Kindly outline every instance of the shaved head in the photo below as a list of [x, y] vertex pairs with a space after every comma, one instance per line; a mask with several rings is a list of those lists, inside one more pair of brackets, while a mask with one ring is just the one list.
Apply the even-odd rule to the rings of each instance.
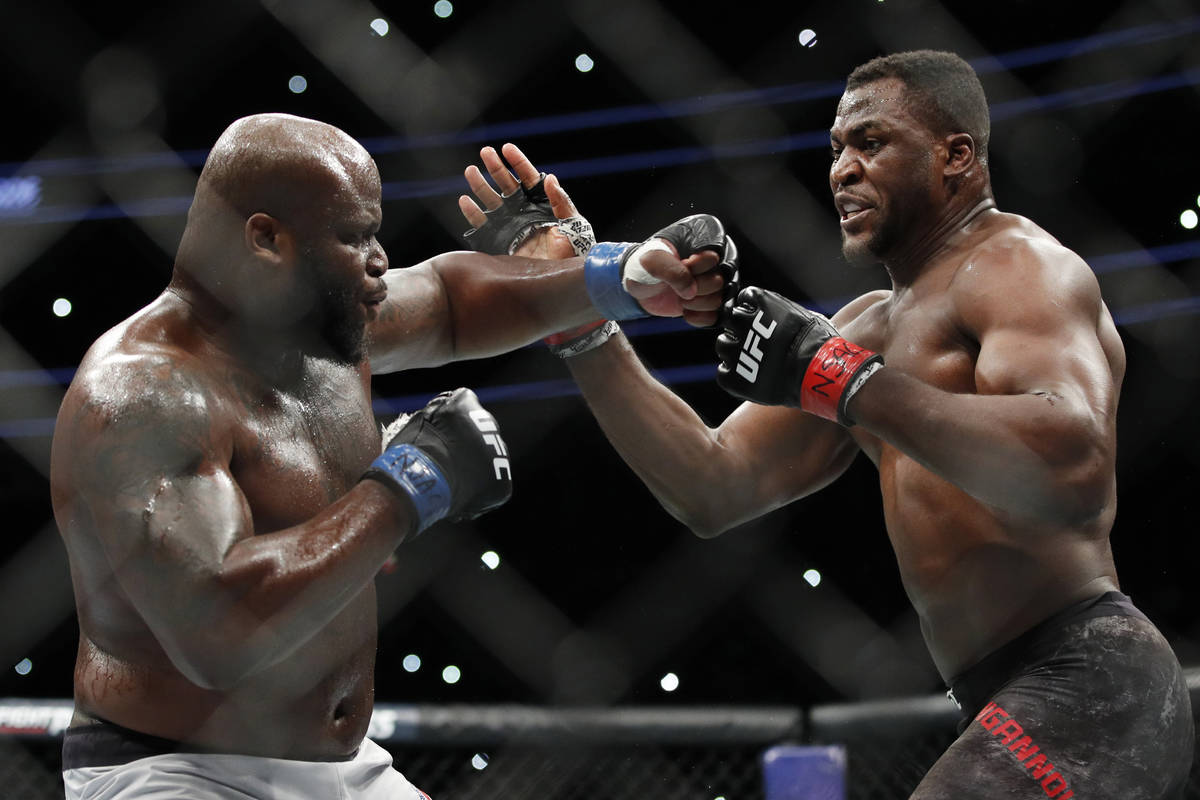
[[212, 148], [200, 176], [188, 224], [205, 223], [210, 214], [231, 212], [243, 220], [252, 214], [263, 212], [293, 225], [305, 221], [354, 189], [366, 172], [374, 173], [374, 164], [369, 154], [357, 141], [336, 127], [319, 121], [282, 114], [260, 114], [237, 120], [224, 131]]
[[175, 282], [199, 287], [235, 318], [283, 328], [324, 330], [339, 352], [352, 359], [361, 348], [362, 324], [356, 317], [363, 268], [338, 273], [343, 239], [379, 225], [381, 182], [374, 161], [362, 145], [340, 129], [319, 121], [283, 114], [261, 114], [238, 119], [223, 132], [211, 150], [200, 175], [175, 264]]

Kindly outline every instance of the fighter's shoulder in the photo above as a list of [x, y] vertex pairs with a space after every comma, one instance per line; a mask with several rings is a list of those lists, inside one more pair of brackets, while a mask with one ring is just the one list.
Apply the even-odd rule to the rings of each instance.
[[868, 292], [853, 299], [836, 312], [831, 319], [837, 329], [856, 342], [863, 343], [880, 330], [880, 326], [886, 323], [886, 306], [892, 295], [892, 290], [879, 289]]
[[986, 308], [999, 302], [1010, 308], [1022, 303], [1035, 306], [1044, 301], [1053, 304], [1071, 302], [1090, 307], [1100, 302], [1099, 285], [1094, 273], [1080, 256], [1032, 221], [1016, 214], [999, 214], [997, 218], [983, 233], [966, 254], [950, 282], [950, 290], [960, 305], [975, 308]]
[[134, 321], [126, 321], [102, 335], [92, 346], [82, 360], [69, 388], [66, 402], [104, 426], [115, 424], [121, 427], [138, 421], [142, 424], [209, 415], [218, 392], [209, 368], [200, 358], [180, 344], [162, 338], [146, 337]]

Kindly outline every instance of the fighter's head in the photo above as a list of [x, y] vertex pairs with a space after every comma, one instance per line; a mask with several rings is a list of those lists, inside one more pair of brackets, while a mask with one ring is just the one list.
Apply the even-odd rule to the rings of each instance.
[[990, 189], [986, 162], [990, 125], [986, 99], [975, 71], [956, 54], [932, 51], [912, 51], [880, 57], [861, 65], [850, 74], [831, 132], [833, 159], [829, 180], [842, 221], [844, 252], [851, 261], [884, 260], [911, 237], [920, 237], [922, 224], [935, 224], [943, 210], [954, 202], [974, 202]]
[[385, 291], [381, 278], [387, 267], [386, 256], [374, 236], [381, 222], [380, 179], [372, 158], [361, 145], [341, 130], [318, 121], [280, 114], [261, 114], [237, 120], [218, 138], [200, 175], [176, 265], [233, 314], [254, 324], [296, 333], [301, 338], [319, 332], [338, 358], [352, 362], [363, 358], [365, 324]]

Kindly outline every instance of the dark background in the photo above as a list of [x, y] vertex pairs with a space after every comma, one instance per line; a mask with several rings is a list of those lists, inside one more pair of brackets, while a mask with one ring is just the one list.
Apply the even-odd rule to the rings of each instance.
[[[0, 210], [0, 538], [0, 696], [69, 697], [76, 635], [65, 556], [53, 525], [46, 474], [54, 413], [73, 368], [94, 337], [156, 296], [165, 283], [203, 153], [232, 119], [260, 111], [285, 111], [329, 121], [362, 140], [376, 156], [385, 182], [383, 242], [396, 269], [458, 246], [461, 172], [483, 145], [515, 141], [543, 168], [558, 174], [603, 240], [640, 240], [665, 223], [699, 210], [720, 214], [739, 243], [744, 278], [829, 311], [886, 277], [843, 262], [827, 182], [827, 132], [844, 76], [857, 64], [883, 52], [924, 47], [955, 50], [976, 64], [993, 107], [992, 176], [1000, 208], [1031, 217], [1094, 265], [1125, 342], [1129, 365], [1119, 416], [1120, 507], [1112, 541], [1124, 589], [1166, 632], [1186, 665], [1200, 664], [1200, 630], [1195, 612], [1197, 431], [1200, 237], [1179, 223], [1183, 209], [1200, 210], [1200, 8], [1190, 2], [920, 2], [864, 0], [797, 4], [742, 2], [703, 12], [683, 2], [456, 3], [450, 18], [437, 19], [430, 3], [251, 2], [78, 4], [46, 0], [7, 8], [0, 30], [0, 178], [38, 178], [36, 208]], [[401, 548], [397, 571], [380, 577], [381, 626], [377, 694], [379, 701], [582, 703], [807, 703], [930, 692], [940, 687], [900, 583], [883, 527], [875, 471], [865, 457], [822, 493], [709, 542], [697, 539], [661, 509], [604, 440], [557, 360], [536, 345], [496, 359], [376, 378], [379, 408], [413, 408], [445, 387], [474, 386], [498, 418], [515, 459], [517, 491], [509, 505], [469, 526], [442, 527]], [[643, 356], [713, 425], [736, 405], [713, 384], [712, 334], [652, 321], [626, 326]], [[71, 299], [74, 312], [61, 320], [50, 312], [56, 297]], [[658, 682], [667, 671], [679, 675], [679, 690], [666, 694]], [[457, 685], [440, 680], [446, 663], [462, 667]], [[424, 659], [416, 674], [399, 666], [408, 652]], [[581, 51], [597, 63], [587, 74], [572, 66]], [[494, 572], [479, 560], [486, 549], [502, 556]], [[287, 89], [295, 73], [309, 81], [302, 95]], [[818, 33], [815, 47], [797, 44], [805, 27]], [[391, 24], [383, 38], [368, 27], [376, 16]], [[815, 589], [800, 577], [810, 568], [823, 576]]]

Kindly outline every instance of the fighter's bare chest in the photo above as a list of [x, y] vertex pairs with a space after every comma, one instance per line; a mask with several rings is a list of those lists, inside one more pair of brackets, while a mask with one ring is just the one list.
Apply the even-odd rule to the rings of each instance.
[[950, 297], [945, 294], [877, 303], [840, 331], [844, 337], [883, 355], [886, 365], [903, 371], [931, 385], [949, 392], [970, 392], [975, 390], [975, 366], [979, 351], [978, 343], [959, 321]]
[[[979, 352], [978, 342], [959, 323], [949, 298], [943, 295], [916, 300], [904, 300], [898, 303], [887, 301], [872, 306], [840, 331], [845, 338], [881, 354], [887, 367], [901, 371], [931, 386], [953, 393], [970, 393], [975, 391], [975, 367]], [[851, 433], [877, 464], [883, 443], [862, 429], [855, 428]]]
[[357, 481], [379, 450], [380, 440], [371, 407], [369, 389], [354, 371], [318, 369], [295, 391], [242, 391], [231, 383], [229, 402], [240, 416], [236, 424], [231, 470], [255, 518], [257, 531], [277, 529], [308, 519], [345, 492]]

